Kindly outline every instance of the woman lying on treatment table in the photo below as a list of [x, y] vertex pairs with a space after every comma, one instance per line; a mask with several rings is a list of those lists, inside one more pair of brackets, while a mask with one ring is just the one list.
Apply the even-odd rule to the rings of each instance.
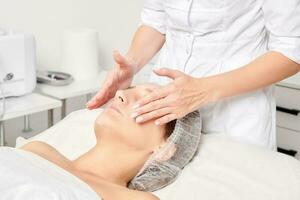
[[[130, 110], [133, 105], [138, 99], [154, 90], [157, 86], [148, 84], [132, 87], [126, 90], [118, 91], [112, 101], [108, 106], [98, 117], [95, 122], [94, 128], [97, 141], [96, 145], [86, 153], [74, 160], [69, 160], [48, 144], [41, 142], [31, 142], [20, 148], [24, 150], [32, 152], [50, 161], [73, 174], [88, 184], [103, 200], [133, 200], [137, 199], [150, 200], [159, 198], [147, 192], [165, 185], [160, 185], [160, 182], [170, 182], [174, 177], [158, 167], [161, 165], [171, 171], [173, 164], [167, 163], [172, 160], [173, 163], [178, 162], [178, 166], [174, 166], [175, 171], [184, 167], [193, 157], [197, 148], [200, 133], [199, 128], [196, 136], [192, 135], [194, 127], [182, 125], [177, 132], [176, 130], [180, 120], [177, 121], [175, 127], [175, 121], [163, 126], [158, 126], [152, 121], [142, 124], [137, 124], [130, 116]], [[194, 146], [188, 156], [186, 150], [180, 150], [177, 146], [180, 142], [170, 145], [169, 139], [178, 132], [177, 137], [177, 141], [181, 134], [187, 135], [185, 142], [190, 142], [189, 146]], [[140, 189], [134, 186], [135, 181], [137, 186], [144, 182], [155, 187], [145, 187]], [[182, 133], [187, 128], [191, 134], [187, 133]], [[158, 157], [150, 161], [154, 154]], [[136, 176], [141, 173], [141, 178]], [[131, 190], [127, 187], [132, 185]], [[189, 120], [193, 124], [193, 119]], [[148, 164], [152, 162], [152, 167]]]

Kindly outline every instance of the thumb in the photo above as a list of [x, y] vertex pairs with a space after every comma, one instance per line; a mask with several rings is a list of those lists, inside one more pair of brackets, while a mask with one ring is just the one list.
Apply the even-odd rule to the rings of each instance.
[[175, 79], [179, 77], [184, 75], [185, 74], [181, 72], [181, 71], [169, 69], [170, 68], [159, 68], [161, 69], [157, 69], [153, 70], [155, 74], [157, 74], [159, 76], [165, 76], [172, 79]]
[[126, 66], [130, 65], [129, 64], [126, 58], [122, 55], [121, 55], [119, 51], [115, 50], [113, 52], [113, 57], [115, 61], [120, 67]]

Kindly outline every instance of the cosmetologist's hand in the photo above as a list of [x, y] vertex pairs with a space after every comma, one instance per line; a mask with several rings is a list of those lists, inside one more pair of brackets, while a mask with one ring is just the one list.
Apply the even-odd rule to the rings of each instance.
[[150, 120], [155, 119], [155, 124], [160, 125], [165, 124], [173, 120], [182, 118], [189, 113], [194, 111], [207, 104], [207, 103], [216, 101], [217, 97], [217, 93], [215, 89], [211, 85], [207, 83], [206, 78], [195, 78], [188, 75], [179, 71], [164, 68], [153, 71], [160, 76], [165, 76], [174, 80], [170, 84], [161, 87], [155, 91], [146, 96], [141, 99], [134, 105], [133, 110], [131, 117], [135, 119], [137, 123], [143, 123]]
[[102, 87], [99, 91], [86, 105], [88, 109], [95, 109], [100, 107], [106, 103], [112, 98], [114, 97], [117, 90], [121, 89], [125, 89], [129, 87], [131, 85], [135, 71], [135, 64], [129, 59], [121, 55], [118, 51], [114, 51], [113, 54], [114, 59], [116, 63], [116, 65], [108, 74], [104, 82]]

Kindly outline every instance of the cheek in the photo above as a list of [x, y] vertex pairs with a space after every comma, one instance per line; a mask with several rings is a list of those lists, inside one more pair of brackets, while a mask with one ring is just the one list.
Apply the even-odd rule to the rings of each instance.
[[120, 119], [115, 116], [110, 114], [111, 113], [106, 113], [104, 110], [96, 119], [94, 123], [94, 131], [96, 135], [98, 141], [101, 137], [105, 136], [103, 134], [107, 132], [107, 130], [110, 130], [112, 132], [117, 132], [118, 130], [118, 125], [115, 124], [120, 124]]
[[[157, 145], [160, 137], [158, 134], [159, 131], [153, 122], [149, 122], [142, 124], [137, 124], [132, 118], [128, 117], [112, 115], [113, 114], [103, 112], [102, 114], [97, 117], [94, 127], [97, 140], [99, 140], [107, 137], [115, 141], [119, 141], [123, 144], [125, 144], [130, 148], [137, 151], [142, 150], [146, 150], [153, 149], [153, 146]], [[112, 131], [113, 134], [109, 136], [107, 135], [103, 135], [103, 129], [113, 130]]]
[[161, 131], [152, 123], [151, 122], [145, 123], [147, 124], [138, 125], [134, 122], [135, 126], [131, 126], [135, 128], [132, 128], [132, 133], [130, 137], [132, 141], [131, 143], [132, 143], [137, 147], [144, 150], [152, 150], [158, 146], [159, 146], [160, 143], [162, 139]]
[[123, 124], [122, 131], [123, 129], [122, 133], [125, 134], [123, 138], [124, 138], [124, 142], [136, 149], [139, 150], [141, 150], [145, 148], [145, 144], [147, 140], [147, 137], [145, 137], [145, 130], [142, 125], [139, 125], [132, 120], [133, 121], [129, 121], [125, 124]]
[[99, 115], [96, 119], [94, 123], [94, 132], [98, 142], [102, 136], [101, 134], [103, 134], [103, 127], [104, 129], [106, 125], [108, 120], [107, 119], [105, 116], [106, 115], [100, 114], [102, 115]]
[[146, 125], [142, 125], [138, 124], [132, 120], [126, 122], [119, 125], [121, 131], [120, 134], [122, 135], [119, 135], [123, 143], [124, 143], [130, 148], [136, 151], [143, 151], [151, 149], [152, 145], [151, 147], [152, 142], [150, 141], [152, 140], [154, 135], [152, 137], [151, 134], [152, 134], [148, 126]]
[[112, 135], [112, 139], [116, 141], [120, 141], [125, 144], [129, 146], [139, 148], [140, 144], [144, 143], [143, 139], [145, 139], [141, 134], [143, 130], [142, 126], [141, 126], [136, 123], [135, 123], [133, 119], [122, 116], [115, 115], [110, 113], [111, 112], [103, 112], [102, 114], [97, 117], [94, 124], [94, 128], [97, 139], [98, 140], [101, 138], [107, 137], [109, 135], [102, 135], [108, 131], [102, 131], [104, 130], [108, 130], [113, 134], [108, 137], [111, 137]]

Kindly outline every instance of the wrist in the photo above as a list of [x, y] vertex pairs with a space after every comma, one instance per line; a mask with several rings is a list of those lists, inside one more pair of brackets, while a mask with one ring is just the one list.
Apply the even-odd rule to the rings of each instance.
[[128, 53], [125, 55], [125, 57], [127, 60], [129, 64], [132, 68], [135, 75], [141, 68], [141, 65], [139, 61], [139, 59], [138, 59], [134, 56]]
[[221, 83], [219, 79], [218, 81], [218, 77], [206, 77], [200, 79], [200, 89], [206, 98], [206, 103], [213, 103], [218, 101], [224, 98], [223, 89], [221, 88], [223, 88]]

